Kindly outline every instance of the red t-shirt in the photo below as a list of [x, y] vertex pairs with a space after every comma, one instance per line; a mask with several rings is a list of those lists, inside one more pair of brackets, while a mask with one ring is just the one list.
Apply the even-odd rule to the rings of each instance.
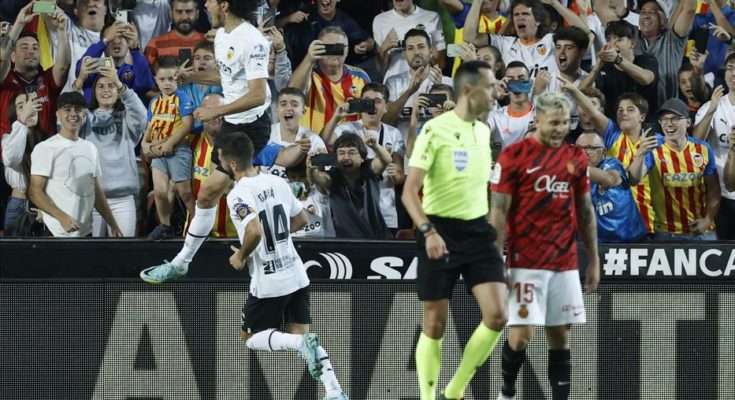
[[26, 87], [33, 86], [37, 87], [35, 91], [42, 102], [42, 108], [39, 115], [39, 125], [47, 134], [52, 135], [56, 133], [56, 101], [62, 88], [56, 85], [53, 75], [52, 68], [39, 72], [35, 79], [28, 81], [14, 71], [14, 64], [0, 86], [0, 120], [0, 136], [10, 133], [10, 125], [7, 114], [8, 106], [12, 97], [17, 93], [25, 93]]
[[524, 268], [560, 271], [577, 269], [577, 249], [575, 237], [576, 226], [575, 197], [589, 192], [588, 161], [581, 148], [574, 147], [565, 142], [559, 149], [541, 145], [534, 137], [530, 136], [507, 147], [499, 156], [491, 181], [491, 191], [512, 195], [512, 200], [508, 215], [506, 226], [508, 253], [506, 262], [509, 268]]
[[[206, 40], [206, 36], [199, 32], [195, 32], [192, 36], [187, 38], [180, 36], [177, 32], [172, 30], [162, 35], [152, 38], [148, 43], [144, 51], [144, 54], [149, 64], [152, 68], [158, 58], [166, 56], [171, 56], [179, 60], [179, 49], [189, 49], [193, 52], [194, 47], [201, 41]], [[188, 66], [192, 65], [190, 60]]]

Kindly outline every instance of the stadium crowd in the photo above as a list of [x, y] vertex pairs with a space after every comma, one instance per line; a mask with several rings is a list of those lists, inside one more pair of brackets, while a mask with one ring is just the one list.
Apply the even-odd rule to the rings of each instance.
[[[283, 177], [306, 209], [310, 222], [294, 236], [383, 239], [412, 237], [412, 224], [400, 200], [416, 136], [425, 122], [455, 108], [452, 75], [467, 59], [489, 62], [497, 78], [497, 101], [479, 121], [491, 127], [493, 157], [534, 130], [534, 97], [546, 91], [561, 91], [573, 107], [567, 140], [585, 150], [600, 242], [633, 242], [647, 240], [735, 240], [735, 11], [727, 0], [449, 0], [341, 0], [239, 0], [259, 3], [251, 22], [270, 41], [269, 58], [255, 61], [268, 64], [268, 94], [256, 111], [271, 119], [270, 142], [283, 147], [277, 154], [260, 154], [261, 172]], [[3, 176], [1, 200], [5, 236], [43, 235], [60, 237], [145, 236], [153, 241], [183, 235], [201, 187], [210, 174], [212, 149], [224, 119], [213, 110], [226, 107], [218, 72], [235, 50], [217, 52], [204, 0], [3, 0], [0, 6], [0, 128]], [[218, 203], [212, 237], [236, 237], [224, 195]], [[534, 184], [564, 196], [564, 184], [548, 176]], [[456, 151], [453, 168], [461, 172], [466, 161]]]

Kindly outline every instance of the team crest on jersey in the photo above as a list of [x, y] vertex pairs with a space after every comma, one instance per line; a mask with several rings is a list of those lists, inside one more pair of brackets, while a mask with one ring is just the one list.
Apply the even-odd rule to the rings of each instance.
[[234, 56], [234, 47], [230, 47], [227, 52], [226, 55], [227, 60], [231, 60]]
[[468, 161], [468, 151], [464, 150], [455, 150], [454, 153], [454, 165], [457, 170], [457, 171], [461, 172], [462, 171], [466, 168]]
[[357, 86], [353, 85], [352, 85], [349, 90], [349, 92], [353, 97], [357, 97], [359, 92], [359, 88]]
[[312, 204], [310, 204], [306, 207], [306, 211], [313, 215], [316, 215], [317, 213], [316, 207]]
[[529, 313], [528, 309], [526, 304], [521, 304], [518, 313], [519, 317], [524, 318], [524, 319], [528, 317]]
[[123, 80], [130, 81], [134, 80], [133, 79], [133, 74], [132, 70], [127, 70], [123, 75]]
[[244, 202], [237, 202], [234, 206], [234, 208], [238, 217], [241, 221], [245, 219], [246, 217], [252, 213], [255, 213], [255, 210]]
[[536, 47], [537, 51], [540, 56], [544, 56], [546, 54], [547, 50], [546, 46], [543, 44], [541, 44]]
[[701, 154], [695, 153], [692, 158], [693, 163], [696, 168], [701, 168], [704, 164], [704, 158]]

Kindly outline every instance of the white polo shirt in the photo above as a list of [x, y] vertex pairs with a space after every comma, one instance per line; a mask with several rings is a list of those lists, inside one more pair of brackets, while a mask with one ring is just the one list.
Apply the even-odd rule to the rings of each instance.
[[[400, 15], [393, 9], [382, 13], [375, 17], [373, 21], [373, 36], [379, 49], [391, 29], [395, 29], [399, 40], [403, 40], [404, 36], [409, 30], [421, 25], [431, 38], [431, 44], [435, 46], [438, 51], [444, 50], [446, 46], [441, 20], [439, 16], [436, 12], [426, 10], [416, 6], [415, 12], [407, 16]], [[391, 76], [408, 71], [409, 67], [402, 49], [392, 49], [389, 53], [389, 65], [384, 76], [385, 83]]]
[[[232, 103], [249, 92], [248, 81], [256, 79], [268, 79], [268, 61], [270, 49], [270, 43], [257, 28], [246, 21], [227, 34], [223, 28], [218, 29], [215, 38], [215, 58], [219, 69], [224, 99], [226, 104]], [[266, 99], [263, 105], [238, 113], [225, 116], [226, 121], [233, 124], [246, 124], [254, 121], [269, 108], [271, 99], [270, 90], [266, 84]]]

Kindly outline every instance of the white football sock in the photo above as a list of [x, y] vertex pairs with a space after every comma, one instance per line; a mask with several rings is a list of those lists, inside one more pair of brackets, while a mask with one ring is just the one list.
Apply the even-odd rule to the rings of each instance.
[[338, 395], [343, 392], [334, 372], [328, 355], [322, 346], [319, 346], [317, 350], [318, 359], [322, 366], [322, 374], [320, 379], [325, 388], [327, 395], [331, 397]]
[[195, 209], [195, 213], [189, 225], [185, 239], [184, 246], [171, 263], [180, 271], [187, 270], [189, 264], [204, 241], [208, 238], [213, 227], [216, 221], [216, 207], [204, 209], [197, 206]]
[[259, 332], [250, 337], [246, 342], [247, 347], [253, 350], [273, 351], [292, 350], [298, 350], [303, 342], [303, 335], [291, 334], [281, 332], [274, 329], [271, 329]]

